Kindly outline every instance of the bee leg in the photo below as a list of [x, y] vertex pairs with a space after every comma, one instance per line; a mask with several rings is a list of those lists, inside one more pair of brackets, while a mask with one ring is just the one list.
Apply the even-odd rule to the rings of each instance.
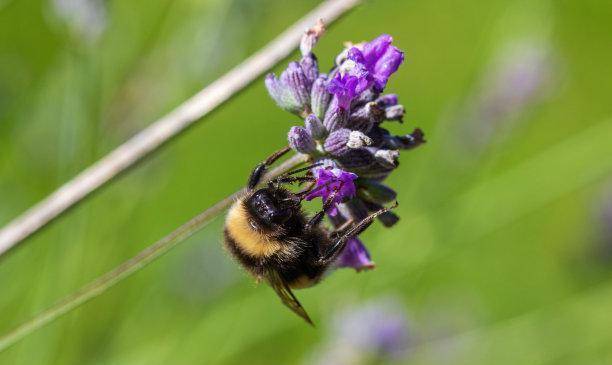
[[345, 222], [330, 233], [331, 240], [334, 241], [345, 234], [351, 227], [355, 225], [355, 221], [351, 219]]
[[322, 263], [327, 263], [336, 259], [337, 255], [341, 252], [350, 238], [357, 236], [370, 226], [375, 218], [397, 207], [397, 201], [395, 204], [389, 207], [380, 209], [378, 211], [374, 212], [359, 222], [355, 223], [349, 228], [347, 229], [344, 225], [334, 232], [339, 232], [340, 236], [336, 238], [334, 243], [324, 252], [319, 260]]
[[314, 177], [310, 176], [282, 176], [268, 182], [270, 186], [272, 186], [276, 185], [277, 186], [283, 184], [290, 184], [296, 182], [302, 183], [305, 182], [311, 182], [316, 180]]
[[320, 224], [324, 217], [325, 211], [321, 211], [317, 213], [306, 223], [305, 227], [305, 231], [309, 231]]
[[276, 161], [285, 154], [291, 150], [288, 146], [275, 152], [271, 155], [263, 162], [259, 164], [253, 169], [251, 173], [248, 181], [247, 188], [250, 190], [254, 189], [261, 181], [262, 177], [263, 177], [268, 166], [272, 165]]
[[305, 230], [310, 230], [314, 227], [319, 225], [323, 219], [326, 212], [333, 206], [335, 197], [339, 189], [335, 189], [332, 193], [326, 200], [323, 204], [322, 210], [317, 213], [309, 220], [305, 226]]
[[[301, 176], [297, 177], [289, 176], [275, 179], [268, 182], [269, 188], [277, 188], [284, 184], [290, 184], [295, 182], [299, 182], [301, 184], [305, 182], [314, 182], [314, 177], [308, 176]], [[297, 193], [288, 195], [290, 196], [282, 201], [290, 202], [292, 206], [296, 207], [300, 206], [303, 199], [304, 191], [308, 192], [311, 188], [311, 186]]]
[[295, 193], [296, 196], [300, 198], [300, 200], [302, 199], [315, 188], [316, 184], [315, 179], [311, 182], [304, 188]]

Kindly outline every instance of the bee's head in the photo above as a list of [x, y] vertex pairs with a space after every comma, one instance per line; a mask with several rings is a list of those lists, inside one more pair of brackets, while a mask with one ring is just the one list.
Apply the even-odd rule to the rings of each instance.
[[265, 227], [272, 228], [283, 224], [293, 217], [297, 208], [299, 211], [300, 203], [299, 199], [289, 192], [283, 189], [273, 188], [263, 188], [253, 193], [246, 202], [247, 207], [258, 223]]

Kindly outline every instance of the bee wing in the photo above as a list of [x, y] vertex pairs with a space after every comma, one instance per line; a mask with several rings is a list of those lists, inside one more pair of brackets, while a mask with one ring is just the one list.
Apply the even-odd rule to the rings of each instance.
[[266, 278], [271, 287], [272, 287], [280, 298], [284, 305], [286, 306], [310, 324], [314, 325], [312, 321], [305, 310], [297, 299], [294, 295], [291, 290], [287, 284], [282, 278], [276, 270], [270, 269], [267, 273]]

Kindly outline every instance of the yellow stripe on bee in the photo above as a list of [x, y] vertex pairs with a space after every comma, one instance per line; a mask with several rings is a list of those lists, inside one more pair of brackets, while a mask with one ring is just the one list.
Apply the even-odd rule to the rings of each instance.
[[266, 235], [257, 231], [252, 227], [242, 201], [238, 200], [230, 209], [227, 215], [226, 222], [226, 227], [228, 232], [235, 241], [237, 246], [246, 253], [254, 257], [268, 257], [281, 250], [282, 244]]

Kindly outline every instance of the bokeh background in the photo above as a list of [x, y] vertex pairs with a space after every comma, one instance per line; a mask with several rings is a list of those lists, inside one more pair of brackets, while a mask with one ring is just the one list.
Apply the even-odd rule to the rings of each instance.
[[[612, 5], [610, 1], [485, 1], [371, 0], [334, 25], [315, 49], [323, 68], [330, 67], [344, 40], [363, 41], [386, 31], [406, 53], [406, 62], [387, 87], [406, 107], [405, 124], [392, 127], [395, 132], [421, 127], [427, 134], [427, 145], [402, 154], [401, 165], [388, 181], [399, 192], [401, 223], [389, 230], [375, 225], [363, 235], [378, 269], [362, 273], [342, 269], [317, 287], [296, 293], [318, 325], [313, 330], [279, 304], [272, 291], [245, 276], [221, 248], [222, 218], [113, 289], [0, 354], [0, 364], [353, 364], [376, 363], [435, 364], [608, 364], [612, 362]], [[0, 0], [0, 224], [6, 223], [100, 157], [249, 55], [316, 5], [318, 1], [224, 0]], [[133, 255], [208, 206], [242, 186], [251, 167], [285, 142], [286, 131], [299, 120], [275, 107], [259, 81], [189, 131], [59, 219], [0, 261], [0, 332], [4, 332]]]

